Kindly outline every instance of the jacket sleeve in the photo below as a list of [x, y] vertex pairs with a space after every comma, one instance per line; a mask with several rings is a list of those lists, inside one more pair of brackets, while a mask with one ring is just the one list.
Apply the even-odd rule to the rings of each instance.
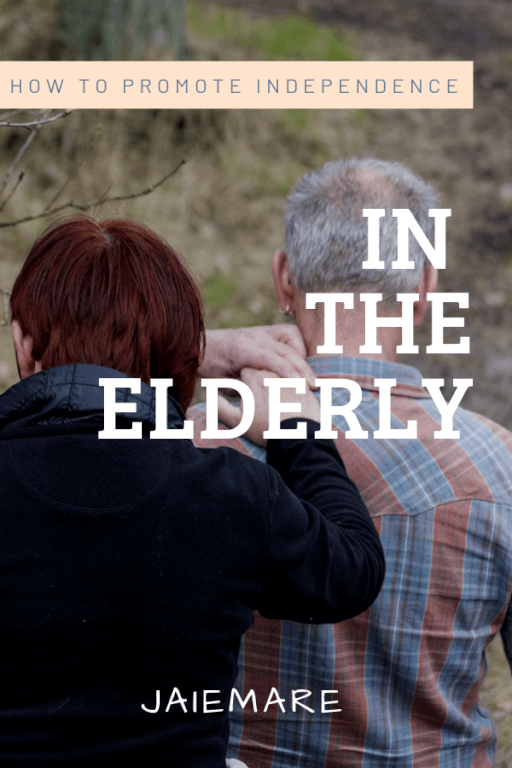
[[[273, 499], [270, 514], [268, 549], [270, 557], [270, 569], [258, 607], [261, 614], [268, 618], [285, 618], [301, 622], [332, 623], [353, 617], [367, 609], [377, 597], [384, 578], [385, 568], [384, 555], [375, 527], [356, 487], [349, 478], [337, 449], [331, 440], [312, 438], [319, 425], [315, 422], [307, 420], [308, 439], [271, 439], [267, 447], [267, 463], [277, 471], [271, 474], [271, 492]], [[281, 426], [290, 428], [297, 424], [298, 419], [287, 419]]]

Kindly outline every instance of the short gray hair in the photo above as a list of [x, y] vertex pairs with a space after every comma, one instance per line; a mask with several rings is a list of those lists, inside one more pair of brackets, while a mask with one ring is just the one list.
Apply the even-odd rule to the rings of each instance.
[[[285, 215], [286, 224], [285, 247], [291, 271], [299, 291], [306, 292], [341, 290], [351, 292], [358, 292], [363, 289], [373, 292], [382, 292], [387, 299], [395, 299], [398, 292], [411, 292], [416, 289], [425, 263], [425, 253], [414, 237], [409, 234], [409, 259], [415, 262], [415, 269], [393, 269], [390, 264], [396, 260], [397, 238], [397, 219], [391, 215], [392, 208], [408, 208], [412, 213], [431, 242], [434, 231], [434, 219], [428, 216], [429, 209], [436, 208], [438, 199], [433, 188], [400, 163], [383, 161], [369, 158], [341, 160], [326, 163], [322, 168], [305, 175], [289, 195]], [[380, 220], [380, 257], [385, 263], [384, 270], [362, 269], [362, 262], [367, 260], [368, 242], [368, 219], [361, 216], [364, 208], [385, 208], [386, 214]]]

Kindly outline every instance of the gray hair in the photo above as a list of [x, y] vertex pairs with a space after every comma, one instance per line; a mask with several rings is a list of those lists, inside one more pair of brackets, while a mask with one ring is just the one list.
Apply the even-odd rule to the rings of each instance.
[[[285, 215], [286, 224], [285, 247], [291, 271], [299, 291], [306, 292], [341, 290], [358, 293], [362, 288], [371, 292], [382, 292], [387, 299], [395, 299], [398, 292], [411, 292], [416, 289], [425, 263], [425, 253], [414, 237], [409, 234], [409, 259], [415, 262], [415, 269], [393, 269], [391, 265], [397, 254], [397, 219], [390, 214], [393, 208], [409, 208], [430, 242], [434, 232], [434, 219], [428, 216], [429, 209], [436, 207], [438, 198], [432, 187], [414, 174], [404, 164], [367, 158], [342, 160], [326, 163], [322, 168], [305, 175], [289, 195]], [[380, 220], [380, 257], [385, 263], [384, 270], [362, 269], [362, 262], [367, 260], [368, 242], [368, 219], [361, 216], [364, 208], [385, 208], [386, 214]]]

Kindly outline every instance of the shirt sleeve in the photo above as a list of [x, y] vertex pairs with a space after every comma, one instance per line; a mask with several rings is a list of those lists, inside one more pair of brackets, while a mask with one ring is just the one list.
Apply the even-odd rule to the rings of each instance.
[[[347, 475], [343, 462], [333, 441], [313, 437], [320, 424], [307, 420], [308, 439], [272, 439], [267, 442], [267, 463], [276, 470], [271, 477], [271, 488], [273, 495], [269, 532], [270, 574], [264, 586], [259, 612], [267, 618], [285, 618], [297, 621], [319, 623], [336, 622], [355, 616], [368, 608], [377, 596], [384, 578], [385, 567], [383, 551], [375, 527], [356, 487]], [[298, 419], [287, 419], [282, 423], [283, 429], [297, 425]]]

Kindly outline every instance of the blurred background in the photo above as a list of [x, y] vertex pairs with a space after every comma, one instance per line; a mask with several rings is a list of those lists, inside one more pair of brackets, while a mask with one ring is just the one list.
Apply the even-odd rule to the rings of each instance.
[[[512, 429], [512, 13], [510, 0], [410, 0], [406, 5], [396, 0], [276, 0], [211, 2], [195, 0], [158, 4], [152, 0], [90, 0], [86, 8], [75, 0], [0, 0], [0, 55], [3, 60], [183, 58], [194, 60], [475, 60], [475, 106], [474, 110], [376, 111], [81, 111], [30, 130], [0, 125], [0, 287], [5, 302], [20, 265], [38, 234], [79, 205], [95, 218], [130, 217], [142, 221], [164, 237], [185, 259], [202, 290], [209, 328], [280, 322], [270, 274], [271, 255], [283, 242], [283, 214], [287, 193], [304, 173], [338, 157], [368, 156], [401, 161], [434, 185], [441, 195], [441, 207], [453, 209], [447, 224], [447, 269], [440, 276], [440, 290], [469, 292], [470, 309], [452, 311], [465, 316], [465, 330], [455, 332], [472, 338], [470, 355], [427, 356], [428, 328], [416, 336], [422, 354], [402, 361], [421, 366], [424, 375], [445, 377], [449, 397], [452, 377], [472, 377], [474, 381], [462, 404]], [[512, 766], [512, 683], [499, 643], [492, 643], [485, 694], [501, 734], [497, 768]], [[18, 379], [7, 324], [0, 327], [0, 392]], [[0, 123], [39, 120], [41, 115], [14, 115], [2, 110]], [[154, 190], [142, 196], [182, 162], [186, 163]]]

